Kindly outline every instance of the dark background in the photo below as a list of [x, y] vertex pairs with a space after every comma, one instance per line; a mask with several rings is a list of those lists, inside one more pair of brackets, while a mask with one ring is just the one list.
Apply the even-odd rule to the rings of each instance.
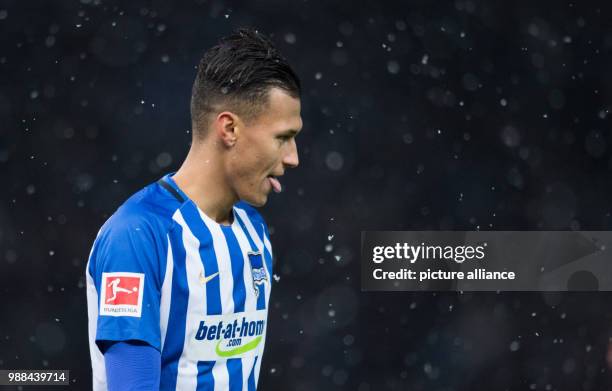
[[130, 194], [180, 166], [190, 143], [189, 95], [196, 65], [204, 50], [239, 26], [252, 26], [271, 36], [302, 78], [304, 130], [297, 140], [302, 164], [282, 181], [286, 190], [261, 210], [271, 227], [278, 281], [273, 292], [266, 349], [259, 384], [262, 390], [607, 390], [611, 385], [607, 356], [612, 330], [611, 293], [361, 293], [359, 283], [359, 242], [361, 230], [568, 230], [609, 230], [612, 224], [610, 131], [612, 27], [609, 2], [525, 1], [454, 1], [362, 2], [268, 1], [244, 3], [213, 1], [15, 1], [0, 0], [0, 368], [70, 368], [74, 390], [91, 388], [83, 267], [98, 228]]

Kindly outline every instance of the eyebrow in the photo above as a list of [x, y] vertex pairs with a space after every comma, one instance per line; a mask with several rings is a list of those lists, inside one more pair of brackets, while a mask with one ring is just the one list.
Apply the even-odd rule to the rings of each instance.
[[298, 130], [292, 129], [288, 129], [290, 130], [283, 131], [282, 134], [285, 135], [290, 136], [294, 136], [298, 134], [299, 132]]

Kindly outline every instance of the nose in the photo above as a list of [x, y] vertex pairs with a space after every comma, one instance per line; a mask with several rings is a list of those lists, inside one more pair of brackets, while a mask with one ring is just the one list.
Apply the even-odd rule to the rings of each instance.
[[288, 148], [286, 152], [283, 157], [283, 164], [288, 167], [293, 168], [297, 167], [299, 164], [299, 159], [298, 155], [297, 146], [294, 138], [292, 138], [290, 142], [290, 143], [287, 144]]

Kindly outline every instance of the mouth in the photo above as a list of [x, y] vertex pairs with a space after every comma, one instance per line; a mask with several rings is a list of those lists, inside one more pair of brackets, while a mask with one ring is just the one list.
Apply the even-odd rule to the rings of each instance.
[[282, 191], [282, 187], [279, 181], [276, 176], [270, 175], [266, 177], [269, 181], [275, 193], [279, 193]]

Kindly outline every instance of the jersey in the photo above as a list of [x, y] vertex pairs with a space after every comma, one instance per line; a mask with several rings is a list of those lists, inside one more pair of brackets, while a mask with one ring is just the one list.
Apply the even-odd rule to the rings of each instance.
[[161, 352], [160, 390], [240, 390], [251, 391], [256, 389], [265, 341], [272, 272], [272, 249], [266, 224], [257, 210], [242, 201], [234, 205], [232, 225], [220, 225], [203, 213], [174, 182], [170, 173], [134, 194], [107, 220], [99, 231], [92, 247], [86, 269], [87, 298], [89, 325], [89, 343], [93, 374], [93, 391], [107, 390], [104, 358], [100, 348], [102, 341], [118, 341], [137, 340], [148, 343]]

